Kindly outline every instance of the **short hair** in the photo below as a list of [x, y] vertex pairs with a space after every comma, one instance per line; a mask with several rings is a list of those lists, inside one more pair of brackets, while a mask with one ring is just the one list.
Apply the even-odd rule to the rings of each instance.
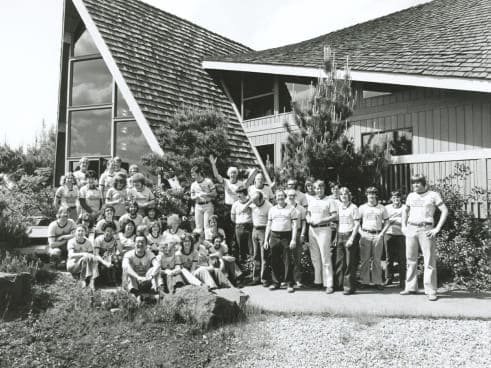
[[277, 191], [276, 189], [275, 195], [275, 199], [278, 195], [279, 194], [283, 194], [286, 198], [286, 194], [284, 190], [282, 189], [278, 189]]
[[135, 173], [132, 177], [132, 178], [133, 183], [140, 182], [143, 186], [145, 183], [145, 176], [143, 174], [139, 173]]
[[88, 162], [89, 161], [88, 157], [81, 157], [79, 161], [79, 163], [87, 161]]
[[342, 194], [347, 194], [349, 198], [350, 202], [352, 198], [352, 195], [349, 189], [350, 188], [345, 187], [341, 187], [339, 191], [341, 195]]
[[116, 156], [112, 159], [115, 161], [121, 161], [122, 163], [122, 161], [121, 157], [117, 156]]
[[297, 179], [296, 179], [292, 177], [287, 179], [287, 185], [289, 181], [290, 182], [293, 181], [295, 185], [296, 184], [298, 183]]
[[178, 222], [176, 223], [180, 224], [181, 223], [181, 219], [180, 219], [179, 215], [175, 214], [171, 214], [171, 215], [167, 217], [167, 223], [169, 227], [172, 223]]
[[145, 243], [146, 246], [148, 243], [148, 241], [146, 237], [144, 232], [142, 231], [137, 231], [135, 235], [135, 240], [136, 242], [136, 237], [140, 237], [144, 239]]
[[102, 228], [101, 226], [101, 230], [104, 232], [107, 228], [112, 228], [114, 232], [116, 229], [116, 225], [111, 221], [112, 222], [107, 222], [103, 223]]
[[394, 190], [396, 191], [391, 191], [391, 196], [401, 197], [402, 196], [400, 191], [398, 190]]
[[239, 171], [237, 167], [232, 167], [234, 166], [230, 167], [227, 170], [227, 176], [230, 176], [231, 172], [236, 172], [238, 173]]
[[217, 238], [218, 239], [219, 239], [223, 241], [224, 237], [220, 234], [216, 234], [212, 239], [213, 244]]
[[312, 184], [319, 186], [323, 186], [324, 188], [326, 187], [325, 182], [324, 180], [319, 179], [317, 180]]
[[76, 230], [80, 228], [82, 228], [87, 235], [89, 231], [87, 226], [82, 224], [77, 224], [76, 229]]
[[98, 178], [96, 172], [93, 170], [88, 170], [86, 176], [87, 179], [94, 178], [92, 179], [96, 179]]
[[426, 186], [427, 183], [426, 178], [424, 175], [418, 174], [414, 174], [416, 175], [411, 176], [411, 180], [410, 180], [412, 184], [415, 183], [420, 183], [425, 186]]
[[256, 191], [253, 196], [255, 200], [263, 201], [262, 200], [264, 199], [264, 194], [260, 191]]
[[147, 228], [147, 229], [150, 234], [152, 229], [155, 225], [158, 226], [159, 231], [159, 235], [162, 231], [162, 227], [159, 221], [154, 221], [150, 223]]
[[294, 189], [289, 189], [285, 191], [287, 196], [292, 195], [296, 196], [297, 193], [296, 192]]
[[372, 186], [370, 187], [368, 187], [365, 192], [366, 195], [370, 194], [374, 194], [377, 195], [378, 193], [378, 189], [376, 187]]
[[136, 226], [134, 222], [130, 219], [127, 218], [122, 222], [120, 231], [121, 233], [125, 233], [128, 225], [129, 224], [133, 225], [133, 229], [134, 229], [131, 235], [134, 235], [136, 232]]
[[57, 212], [56, 216], [58, 217], [60, 216], [62, 212], [64, 212], [68, 213], [69, 211], [68, 207], [63, 205], [61, 206], [60, 206]]
[[139, 169], [138, 165], [134, 164], [133, 164], [129, 166], [129, 171], [131, 171], [131, 170], [136, 168], [138, 171]]
[[202, 169], [198, 166], [193, 166], [190, 170], [191, 173], [199, 174], [202, 175], [203, 173]]
[[104, 218], [105, 220], [105, 211], [108, 209], [112, 211], [114, 216], [115, 212], [115, 208], [111, 205], [106, 204], [102, 207], [101, 212], [101, 218]]
[[73, 172], [69, 171], [71, 172], [67, 172], [64, 176], [62, 176], [61, 184], [63, 185], [65, 184], [67, 179], [70, 178], [72, 179], [73, 183], [76, 183], [76, 179], [73, 173]]
[[212, 220], [218, 223], [218, 217], [217, 215], [213, 215], [209, 217], [208, 224], [210, 224]]
[[129, 211], [129, 208], [132, 207], [136, 207], [138, 211], [139, 207], [138, 202], [136, 200], [132, 200], [128, 202], [126, 206], [125, 206], [127, 211]]
[[145, 209], [145, 213], [147, 217], [148, 215], [151, 210], [155, 211], [156, 217], [157, 219], [160, 215], [160, 212], [156, 206], [154, 205], [148, 207]]
[[335, 188], [333, 187], [338, 187], [341, 185], [338, 182], [334, 181], [330, 181], [329, 184], [330, 189]]
[[114, 189], [118, 183], [122, 183], [124, 187], [125, 185], [126, 187], [126, 175], [122, 174], [123, 173], [119, 173], [114, 176], [113, 185]]

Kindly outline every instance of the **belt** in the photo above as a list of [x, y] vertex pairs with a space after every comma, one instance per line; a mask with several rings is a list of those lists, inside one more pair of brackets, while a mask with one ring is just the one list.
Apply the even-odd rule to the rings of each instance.
[[368, 230], [362, 229], [362, 231], [372, 234], [378, 234], [382, 231], [380, 230]]
[[204, 205], [212, 202], [210, 201], [202, 201], [198, 202], [199, 201], [195, 202], [200, 205]]
[[343, 233], [339, 233], [336, 235], [341, 236], [351, 236], [352, 232], [347, 232]]
[[408, 225], [410, 225], [418, 227], [429, 226], [433, 226], [433, 223], [431, 222], [425, 222], [417, 223], [409, 222]]
[[329, 227], [331, 226], [328, 224], [321, 224], [323, 223], [315, 225], [310, 224], [310, 227], [314, 228]]
[[254, 226], [254, 229], [257, 230], [265, 230], [266, 228], [266, 226]]
[[291, 230], [287, 230], [289, 231], [272, 231], [273, 235], [274, 234], [282, 235], [291, 234]]

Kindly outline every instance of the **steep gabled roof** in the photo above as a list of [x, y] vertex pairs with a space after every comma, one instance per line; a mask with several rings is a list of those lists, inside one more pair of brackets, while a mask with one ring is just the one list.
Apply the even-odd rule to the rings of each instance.
[[398, 73], [442, 77], [456, 77], [491, 80], [491, 0], [434, 0], [434, 1], [403, 10], [395, 13], [302, 42], [257, 52], [247, 52], [240, 55], [214, 56], [205, 60], [222, 62], [310, 67], [320, 67], [323, 57], [323, 46], [328, 45], [335, 50], [338, 59], [349, 56], [351, 70], [369, 72]]
[[83, 4], [94, 23], [146, 120], [152, 129], [159, 127], [169, 119], [180, 106], [203, 108], [213, 107], [222, 111], [230, 121], [228, 132], [232, 146], [232, 160], [245, 165], [255, 164], [255, 158], [247, 138], [226, 96], [209, 75], [201, 66], [203, 56], [209, 54], [223, 55], [251, 51], [251, 49], [152, 6], [137, 0], [81, 0], [74, 2]]

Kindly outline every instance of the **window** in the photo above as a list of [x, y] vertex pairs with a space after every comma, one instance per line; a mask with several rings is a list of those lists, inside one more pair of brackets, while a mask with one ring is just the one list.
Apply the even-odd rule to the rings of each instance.
[[268, 166], [269, 164], [274, 166], [275, 158], [274, 152], [275, 150], [274, 144], [271, 144], [267, 145], [255, 146], [265, 166]]
[[382, 150], [389, 149], [390, 154], [394, 156], [412, 154], [412, 128], [405, 128], [401, 129], [391, 130], [362, 134], [362, 147], [368, 146], [372, 149], [377, 149]]
[[243, 81], [243, 119], [247, 120], [265, 116], [273, 115], [275, 102], [274, 91], [274, 80], [272, 76], [255, 74], [245, 74]]
[[116, 118], [131, 118], [132, 114], [126, 102], [119, 89], [120, 88], [117, 88], [116, 109]]
[[99, 52], [92, 38], [87, 30], [84, 30], [81, 34], [79, 38], [75, 41], [74, 48], [74, 53], [73, 51], [74, 56], [82, 56], [94, 54], [98, 54]]
[[69, 157], [94, 156], [107, 156], [111, 155], [111, 109], [96, 109], [92, 110], [71, 111], [69, 114], [69, 125], [70, 129], [69, 140]]
[[296, 103], [298, 107], [304, 109], [308, 109], [310, 105], [310, 101], [313, 95], [314, 91], [314, 81], [305, 79], [287, 79], [280, 82], [279, 91], [279, 113], [288, 112], [292, 110], [292, 102]]
[[251, 99], [244, 100], [243, 105], [243, 116], [244, 120], [252, 119], [260, 117], [268, 116], [274, 114], [274, 95], [273, 94]]
[[274, 89], [274, 81], [272, 77], [268, 75], [252, 74], [244, 74], [243, 91], [243, 95], [244, 99], [266, 94], [272, 94]]
[[110, 104], [112, 101], [112, 78], [102, 58], [98, 59], [73, 61], [72, 68], [71, 106], [101, 105], [106, 104]]
[[136, 121], [120, 121], [115, 123], [115, 155], [120, 156], [124, 162], [136, 163], [140, 162], [142, 156], [152, 152]]

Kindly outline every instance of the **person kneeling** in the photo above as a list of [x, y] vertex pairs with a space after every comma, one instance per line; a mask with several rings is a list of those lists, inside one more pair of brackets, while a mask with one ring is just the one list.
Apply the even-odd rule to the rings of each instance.
[[138, 302], [141, 302], [142, 297], [146, 294], [157, 294], [156, 279], [159, 269], [158, 261], [153, 252], [147, 249], [147, 239], [143, 233], [138, 233], [135, 239], [135, 249], [128, 251], [124, 256], [122, 264], [124, 277], [127, 279], [122, 281], [130, 293], [134, 294], [137, 298]]

